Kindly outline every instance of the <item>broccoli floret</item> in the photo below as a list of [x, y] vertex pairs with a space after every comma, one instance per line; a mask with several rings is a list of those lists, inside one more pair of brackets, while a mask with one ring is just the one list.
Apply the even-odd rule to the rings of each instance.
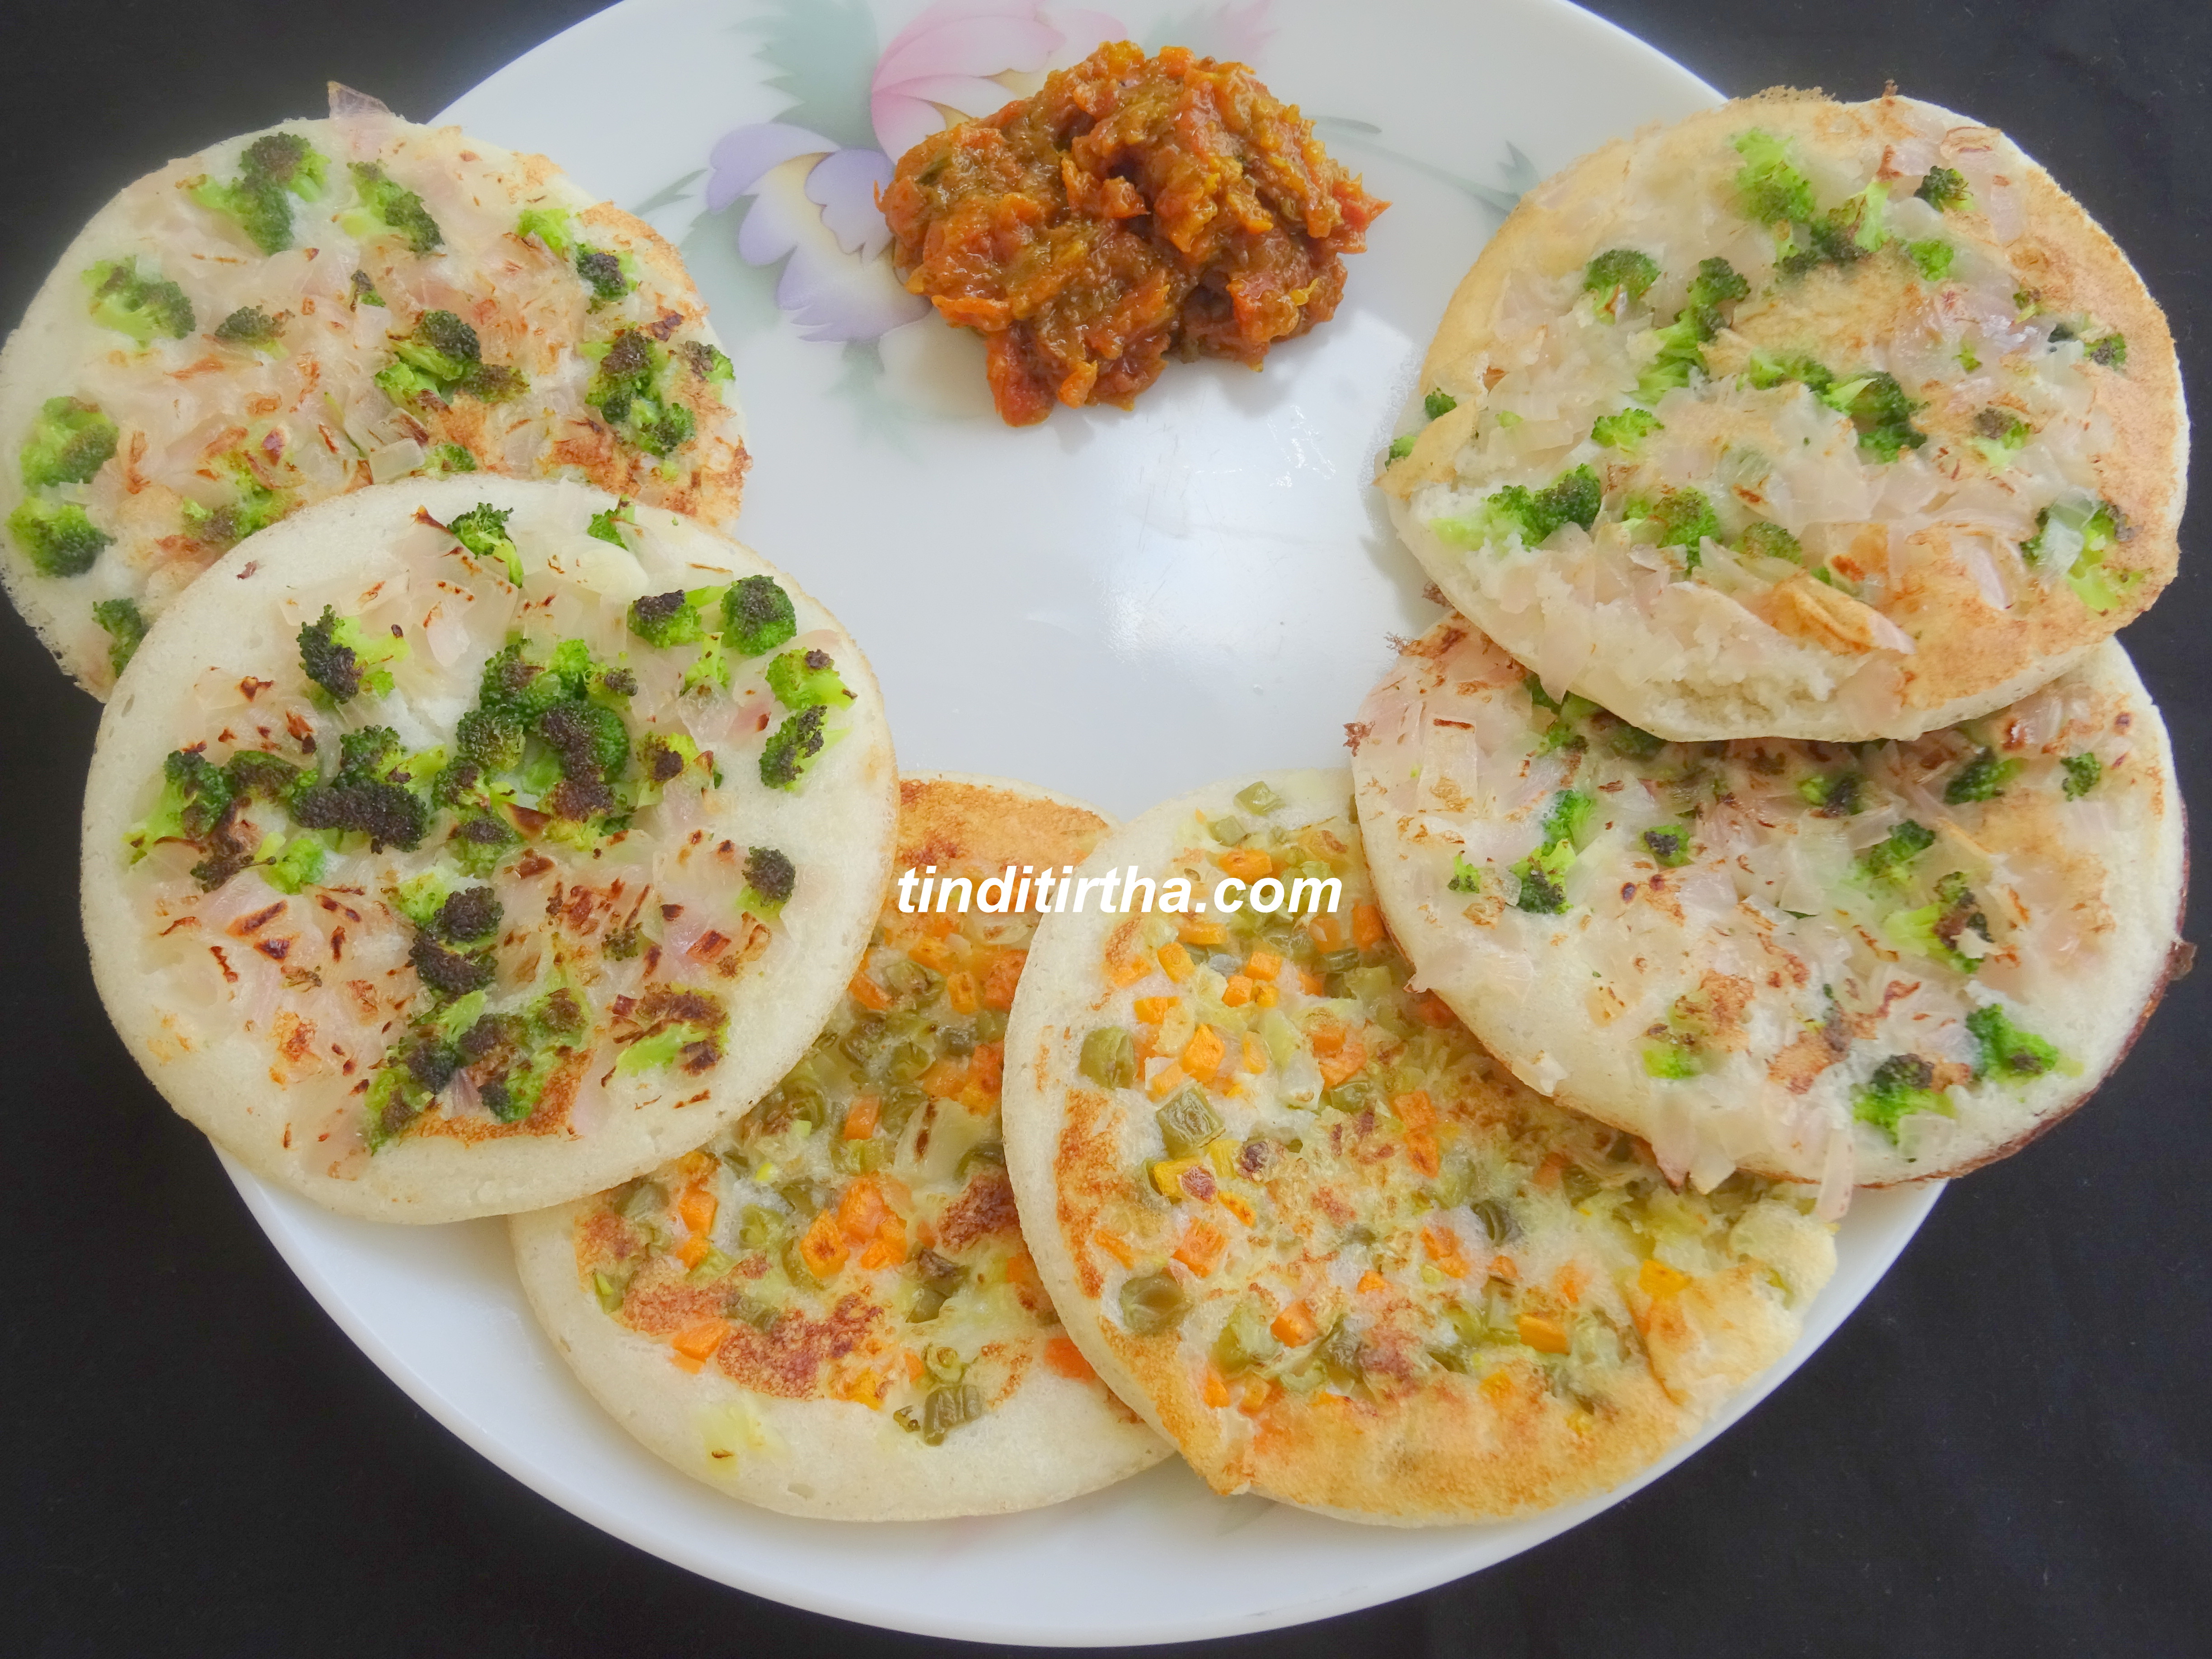
[[719, 349], [703, 341], [688, 340], [679, 343], [676, 350], [696, 376], [712, 384], [728, 384], [733, 380], [734, 371], [731, 359]]
[[1585, 464], [1565, 472], [1542, 490], [1532, 491], [1522, 485], [1509, 485], [1488, 496], [1474, 513], [1463, 518], [1432, 520], [1430, 528], [1449, 544], [1474, 550], [1517, 533], [1527, 548], [1536, 548], [1568, 522], [1588, 529], [1594, 521], [1601, 504], [1601, 486], [1593, 469]]
[[1633, 407], [1601, 417], [1594, 424], [1590, 439], [1601, 447], [1614, 448], [1631, 454], [1638, 453], [1644, 440], [1664, 428], [1649, 409]]
[[1418, 434], [1406, 434], [1392, 439], [1387, 451], [1387, 461], [1393, 462], [1402, 459], [1411, 453], [1418, 440]]
[[92, 525], [85, 508], [77, 504], [33, 497], [21, 502], [6, 520], [9, 530], [40, 574], [53, 577], [76, 576], [91, 568], [101, 552], [114, 538]]
[[1989, 1004], [1970, 1012], [1965, 1023], [1980, 1048], [1975, 1075], [1978, 1081], [1992, 1075], [2009, 1082], [2022, 1081], [2043, 1075], [2062, 1065], [2062, 1055], [2053, 1044], [2014, 1024], [2000, 1007]]
[[262, 750], [241, 750], [234, 754], [224, 768], [225, 777], [234, 796], [240, 800], [256, 798], [276, 804], [287, 804], [296, 795], [307, 775], [301, 768], [276, 756]]
[[213, 337], [222, 342], [258, 349], [274, 349], [281, 342], [281, 323], [259, 307], [246, 307], [233, 311], [213, 330]]
[[556, 703], [537, 722], [536, 733], [559, 758], [562, 777], [570, 781], [610, 782], [619, 777], [629, 760], [631, 746], [628, 730], [619, 713], [601, 704], [574, 700]]
[[463, 764], [475, 766], [480, 774], [494, 775], [514, 771], [522, 765], [526, 735], [521, 726], [507, 714], [485, 708], [476, 708], [461, 716], [456, 728], [456, 748]]
[[157, 336], [184, 339], [194, 331], [197, 318], [189, 300], [179, 286], [152, 271], [142, 273], [134, 257], [100, 262], [85, 272], [82, 279], [91, 294], [90, 313], [96, 324], [126, 335], [143, 348]]
[[586, 534], [627, 550], [628, 545], [621, 532], [623, 528], [635, 529], [635, 521], [631, 502], [626, 497], [617, 501], [615, 507], [593, 514], [590, 520]]
[[1863, 773], [1849, 771], [1832, 775], [1810, 775], [1797, 784], [1797, 794], [1815, 810], [1815, 816], [1831, 818], [1855, 816], [1865, 808], [1864, 794], [1868, 781]]
[[1455, 410], [1458, 403], [1456, 398], [1439, 388], [1434, 388], [1424, 396], [1424, 410], [1428, 419], [1433, 421]]
[[322, 879], [328, 850], [314, 836], [295, 836], [277, 848], [264, 848], [258, 856], [264, 881], [281, 892], [294, 895]]
[[512, 850], [521, 844], [522, 837], [503, 817], [485, 811], [465, 814], [456, 824], [447, 846], [465, 873], [480, 878], [490, 876]]
[[1935, 902], [1917, 908], [1893, 913], [1884, 919], [1884, 932], [1894, 945], [1944, 963], [1960, 973], [1972, 974], [1978, 965], [1979, 955], [1962, 949], [1962, 942], [1970, 933], [1985, 946], [1991, 942], [1986, 918], [1961, 872], [1951, 872], [1937, 883]]
[[770, 576], [755, 575], [743, 578], [729, 586], [722, 598], [723, 637], [725, 644], [742, 656], [757, 656], [777, 647], [793, 637], [797, 632], [795, 610], [789, 595]]
[[1645, 849], [1657, 864], [1663, 867], [1680, 867], [1690, 862], [1692, 857], [1689, 829], [1679, 824], [1654, 826], [1643, 832], [1641, 839]]
[[569, 258], [574, 246], [572, 216], [567, 210], [557, 208], [528, 208], [520, 214], [515, 234], [519, 237], [537, 236], [543, 244], [557, 257], [565, 260]]
[[817, 704], [848, 705], [854, 701], [854, 696], [845, 686], [828, 653], [818, 650], [785, 653], [771, 660], [765, 677], [769, 690], [785, 707], [795, 709]]
[[1955, 258], [1955, 248], [1937, 238], [1908, 242], [1905, 252], [1923, 277], [1930, 282], [1941, 282], [1948, 273]]
[[432, 449], [421, 471], [428, 477], [440, 477], [474, 473], [479, 470], [474, 454], [461, 444], [449, 442], [438, 445]]
[[1930, 1063], [1915, 1054], [1893, 1054], [1881, 1062], [1854, 1097], [1853, 1117], [1878, 1128], [1893, 1143], [1898, 1139], [1900, 1122], [1907, 1115], [1932, 1113], [1949, 1115], [1951, 1109], [1943, 1094], [1934, 1088], [1935, 1072]]
[[1640, 299], [1661, 274], [1657, 263], [1642, 252], [1627, 248], [1614, 248], [1601, 253], [1589, 262], [1584, 273], [1583, 291], [1598, 295], [1598, 307], [1609, 315], [1624, 299], [1630, 303]]
[[394, 685], [390, 665], [405, 659], [411, 651], [404, 640], [395, 637], [373, 638], [366, 634], [356, 619], [339, 617], [328, 605], [317, 622], [304, 625], [296, 637], [303, 674], [334, 703], [347, 702], [365, 689], [378, 696], [388, 695]]
[[503, 917], [503, 908], [489, 886], [479, 885], [457, 890], [446, 897], [430, 925], [442, 939], [455, 945], [477, 944], [495, 937]]
[[481, 357], [481, 341], [475, 329], [450, 311], [435, 310], [423, 313], [410, 333], [394, 344], [395, 361], [376, 374], [376, 384], [397, 403], [404, 404], [428, 398], [447, 404], [460, 394], [493, 404], [517, 396], [527, 386], [524, 375], [512, 366], [485, 363]]
[[386, 726], [372, 726], [341, 733], [339, 769], [343, 775], [368, 779], [386, 779], [404, 757], [404, 749], [395, 729]]
[[[434, 252], [442, 246], [442, 232], [427, 210], [421, 197], [392, 180], [380, 164], [355, 162], [349, 167], [367, 215], [404, 237], [412, 251], [420, 255]], [[360, 234], [354, 223], [348, 223], [349, 230]]]
[[1596, 803], [1594, 795], [1571, 788], [1559, 793], [1543, 825], [1546, 846], [1569, 844], [1577, 852], [1586, 844], [1592, 831], [1591, 823]]
[[481, 503], [454, 519], [447, 527], [451, 534], [471, 554], [487, 560], [496, 559], [503, 565], [509, 582], [519, 588], [522, 583], [522, 568], [518, 547], [505, 528], [513, 509], [500, 510], [487, 503]]
[[1510, 866], [1521, 886], [1516, 908], [1535, 914], [1561, 914], [1569, 903], [1560, 882], [1589, 836], [1595, 804], [1595, 796], [1570, 788], [1556, 796], [1542, 827], [1542, 840], [1538, 848]]
[[428, 827], [428, 809], [419, 798], [401, 786], [385, 781], [347, 777], [343, 775], [330, 782], [313, 785], [301, 791], [292, 807], [295, 822], [304, 828], [361, 833], [368, 836], [375, 850], [387, 845], [410, 851], [418, 846]]
[[1857, 857], [1862, 870], [1869, 878], [1901, 884], [1909, 878], [1911, 861], [1935, 843], [1935, 833], [1917, 821], [1905, 820], [1893, 828], [1884, 840], [1863, 850]]
[[1815, 211], [1810, 179], [1792, 163], [1787, 141], [1754, 128], [1735, 139], [1733, 147], [1744, 160], [1735, 179], [1741, 206], [1747, 218], [1763, 224], [1809, 221]]
[[2092, 791], [2101, 780], [2104, 769], [2102, 761], [2094, 753], [2085, 751], [2063, 757], [2062, 764], [2066, 775], [2063, 787], [2064, 797], [2069, 800], [2078, 800]]
[[1455, 853], [1453, 861], [1452, 872], [1447, 883], [1448, 890], [1470, 895], [1480, 893], [1481, 883], [1481, 870], [1462, 854]]
[[446, 948], [428, 931], [417, 933], [410, 953], [410, 960], [425, 986], [440, 998], [457, 998], [486, 988], [495, 976], [495, 965], [487, 953], [463, 953]]
[[1797, 538], [1780, 525], [1764, 520], [1755, 520], [1747, 525], [1736, 543], [1741, 551], [1747, 556], [1781, 559], [1797, 563], [1803, 562], [1802, 550]]
[[1911, 416], [1925, 405], [1909, 398], [1893, 375], [1884, 371], [1863, 377], [1846, 386], [1832, 387], [1824, 399], [1850, 417], [1858, 432], [1859, 449], [1879, 461], [1893, 462], [1903, 448], [1918, 448], [1926, 442], [1926, 435], [1911, 426]]
[[657, 987], [641, 1000], [635, 1018], [650, 1026], [647, 1034], [629, 1043], [617, 1063], [617, 1071], [626, 1073], [677, 1066], [693, 1073], [704, 1072], [719, 1060], [728, 1016], [721, 1000], [708, 993], [672, 987]]
[[2124, 337], [2118, 332], [2112, 332], [2089, 342], [2085, 349], [2085, 356], [2090, 361], [2109, 368], [2120, 369], [2124, 368], [2127, 359], [2127, 347]]
[[761, 781], [767, 787], [785, 790], [794, 790], [827, 745], [827, 709], [817, 703], [787, 715], [765, 744], [757, 766]]
[[180, 515], [184, 530], [191, 538], [207, 547], [218, 550], [227, 548], [286, 516], [295, 504], [290, 494], [264, 485], [241, 458], [233, 456], [229, 466], [237, 482], [232, 500], [212, 507], [196, 501], [185, 501]]
[[698, 642], [707, 635], [698, 609], [688, 602], [683, 589], [640, 598], [630, 605], [628, 619], [629, 631], [658, 649]]
[[1835, 375], [1815, 359], [1803, 355], [1775, 356], [1754, 350], [1746, 368], [1746, 377], [1753, 388], [1765, 390], [1791, 382], [1803, 384], [1817, 396], [1826, 393], [1835, 383]]
[[670, 355], [639, 329], [623, 328], [605, 346], [598, 369], [586, 391], [586, 398], [625, 440], [651, 455], [663, 458], [692, 437], [696, 426], [690, 410], [671, 397], [663, 381]]
[[2024, 763], [2017, 759], [2000, 759], [1992, 748], [1984, 747], [1954, 774], [1945, 787], [1943, 798], [1947, 805], [1958, 805], [1995, 799], [2003, 793], [2005, 787], [2021, 769]]
[[756, 847], [749, 848], [744, 868], [745, 888], [740, 898], [740, 908], [764, 920], [774, 918], [788, 901], [795, 887], [795, 869], [790, 859], [777, 848]]
[[1987, 406], [1978, 412], [1973, 423], [1977, 449], [1994, 465], [2003, 466], [2008, 454], [2024, 447], [2034, 432], [2028, 422], [2009, 410]]
[[1681, 549], [1687, 567], [1693, 569], [1700, 564], [1703, 539], [1722, 540], [1722, 528], [1711, 503], [1701, 490], [1685, 488], [1663, 489], [1656, 498], [1634, 498], [1624, 507], [1624, 520], [1638, 523], [1638, 539], [1648, 536], [1655, 547]]
[[1690, 319], [1700, 341], [1711, 339], [1727, 322], [1719, 307], [1747, 298], [1750, 291], [1748, 282], [1726, 259], [1715, 257], [1702, 260], [1686, 291], [1685, 308], [1676, 320]]
[[593, 296], [592, 308], [623, 299], [633, 284], [618, 254], [595, 247], [579, 247], [574, 258], [574, 269]]
[[386, 302], [375, 288], [374, 281], [364, 270], [356, 267], [349, 279], [349, 306], [356, 309], [363, 303], [386, 307]]
[[128, 598], [117, 598], [96, 601], [93, 608], [94, 619], [110, 636], [109, 658], [112, 672], [119, 676], [144, 638], [149, 626], [135, 601]]
[[273, 255], [293, 246], [292, 198], [312, 202], [321, 195], [326, 179], [327, 160], [297, 134], [279, 131], [255, 140], [242, 154], [240, 176], [230, 185], [204, 179], [190, 192], [198, 204], [230, 216], [262, 253]]
[[2100, 612], [2117, 608], [2127, 589], [2140, 580], [2140, 571], [2106, 569], [2106, 554], [2131, 534], [2119, 509], [2109, 501], [2079, 495], [2052, 504], [2038, 514], [2036, 535], [2021, 545], [2021, 556], [2032, 564], [2063, 562], [2065, 579], [2086, 607]]
[[1657, 756], [1665, 746], [1666, 741], [1655, 734], [1616, 719], [1616, 722], [1607, 728], [1607, 745], [1614, 755], [1633, 761], [1648, 761]]
[[1915, 192], [1916, 197], [1942, 212], [1962, 210], [1971, 205], [1970, 193], [1963, 175], [1956, 170], [1941, 166], [1929, 169]]
[[67, 396], [46, 400], [22, 447], [20, 465], [24, 485], [33, 490], [90, 480], [115, 453], [118, 434], [115, 423], [95, 404]]
[[204, 844], [228, 820], [235, 807], [235, 794], [228, 776], [198, 750], [178, 750], [169, 753], [163, 763], [164, 788], [154, 811], [131, 840], [141, 854], [156, 841], [179, 839]]
[[422, 313], [411, 333], [394, 348], [397, 356], [441, 381], [457, 381], [481, 360], [481, 339], [474, 328], [449, 310], [432, 310]]

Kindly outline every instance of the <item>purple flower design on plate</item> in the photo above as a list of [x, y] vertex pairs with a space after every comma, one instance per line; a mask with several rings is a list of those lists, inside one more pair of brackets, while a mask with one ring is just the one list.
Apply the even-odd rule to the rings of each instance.
[[[794, 96], [785, 119], [745, 125], [726, 135], [711, 151], [704, 205], [713, 214], [746, 203], [736, 243], [740, 258], [757, 267], [785, 262], [775, 291], [776, 304], [808, 340], [869, 341], [927, 313], [928, 305], [898, 283], [886, 256], [890, 234], [875, 204], [875, 192], [893, 177], [894, 158], [945, 125], [945, 111], [985, 113], [1019, 94], [1002, 76], [1034, 76], [1055, 62], [1071, 62], [1124, 32], [1116, 18], [1102, 12], [1042, 4], [1036, 0], [939, 0], [895, 37], [873, 61], [873, 22], [862, 5], [787, 0], [759, 23], [774, 86]], [[854, 96], [865, 73], [865, 101]]]

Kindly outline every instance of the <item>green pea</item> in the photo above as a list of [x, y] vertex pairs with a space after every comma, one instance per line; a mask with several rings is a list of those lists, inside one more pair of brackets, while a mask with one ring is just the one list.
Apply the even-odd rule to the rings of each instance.
[[1186, 1292], [1170, 1272], [1162, 1271], [1128, 1279], [1121, 1288], [1119, 1297], [1123, 1322], [1132, 1333], [1141, 1335], [1157, 1334], [1176, 1326], [1189, 1310]]

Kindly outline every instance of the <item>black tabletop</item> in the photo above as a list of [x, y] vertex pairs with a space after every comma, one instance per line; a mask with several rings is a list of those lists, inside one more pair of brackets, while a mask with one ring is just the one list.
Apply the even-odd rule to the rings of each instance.
[[[703, 1581], [603, 1535], [496, 1471], [426, 1416], [337, 1330], [260, 1235], [199, 1136], [166, 1109], [111, 1033], [92, 988], [76, 917], [78, 801], [98, 713], [11, 615], [0, 621], [0, 1061], [9, 1124], [4, 1360], [10, 1405], [0, 1647], [41, 1654], [911, 1652], [933, 1644], [808, 1616]], [[1585, 1653], [2183, 1654], [2212, 1644], [2212, 1269], [2208, 1271], [2203, 1021], [2212, 1018], [2212, 973], [2179, 985], [2120, 1073], [2082, 1115], [2023, 1154], [1954, 1187], [1903, 1260], [1833, 1340], [1754, 1413], [1683, 1468], [1582, 1528], [1489, 1572], [1367, 1613], [1227, 1645], [1277, 1654]], [[2170, 314], [2191, 384], [2211, 384], [2202, 314], [2212, 298], [2212, 6], [2187, 0], [1604, 0], [1595, 7], [1732, 94], [1785, 82], [1867, 97], [1886, 82], [2005, 128], [2084, 201], [2131, 255]], [[333, 76], [424, 118], [501, 65], [596, 8], [592, 0], [373, 0], [355, 6], [90, 0], [10, 11], [0, 31], [0, 188], [7, 218], [0, 318], [15, 318], [83, 218], [133, 176], [224, 136], [320, 108]], [[2212, 789], [2205, 580], [2185, 561], [2184, 578], [2125, 640], [2167, 714], [2194, 801]], [[607, 91], [651, 119], [653, 46], [607, 64]], [[2184, 530], [2191, 560], [2203, 560], [2202, 507]]]

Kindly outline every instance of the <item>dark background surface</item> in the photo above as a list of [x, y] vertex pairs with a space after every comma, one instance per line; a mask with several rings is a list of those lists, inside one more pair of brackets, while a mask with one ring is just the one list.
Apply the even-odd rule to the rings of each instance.
[[[912, 1653], [934, 1644], [808, 1616], [711, 1584], [607, 1538], [512, 1481], [435, 1425], [339, 1334], [263, 1239], [198, 1135], [162, 1108], [107, 1029], [92, 988], [76, 919], [77, 801], [98, 714], [10, 615], [0, 620], [0, 1036], [9, 1128], [5, 1508], [0, 1510], [0, 1647], [35, 1653]], [[1771, 1401], [1683, 1469], [1583, 1527], [1488, 1573], [1366, 1613], [1222, 1646], [1268, 1654], [1577, 1653], [2185, 1654], [2212, 1645], [2212, 1332], [2203, 1193], [2209, 972], [2182, 985], [2096, 1106], [2024, 1155], [1962, 1182], [1859, 1313]], [[2101, 218], [2169, 310], [2191, 386], [2210, 386], [2203, 310], [2212, 297], [2212, 8], [2201, 0], [1602, 0], [1597, 9], [1733, 94], [1786, 81], [1868, 97], [1885, 81], [2008, 129]], [[589, 0], [374, 0], [362, 6], [111, 1], [9, 10], [0, 33], [0, 157], [7, 209], [0, 318], [15, 318], [82, 218], [133, 176], [219, 137], [322, 108], [326, 76], [372, 90], [418, 120], [596, 6]], [[2185, 577], [2127, 641], [2165, 708], [2200, 811], [2211, 785], [2203, 505], [2185, 529]], [[609, 67], [610, 93], [650, 112], [651, 47]], [[1346, 8], [1347, 27], [1370, 27], [1382, 8]]]

